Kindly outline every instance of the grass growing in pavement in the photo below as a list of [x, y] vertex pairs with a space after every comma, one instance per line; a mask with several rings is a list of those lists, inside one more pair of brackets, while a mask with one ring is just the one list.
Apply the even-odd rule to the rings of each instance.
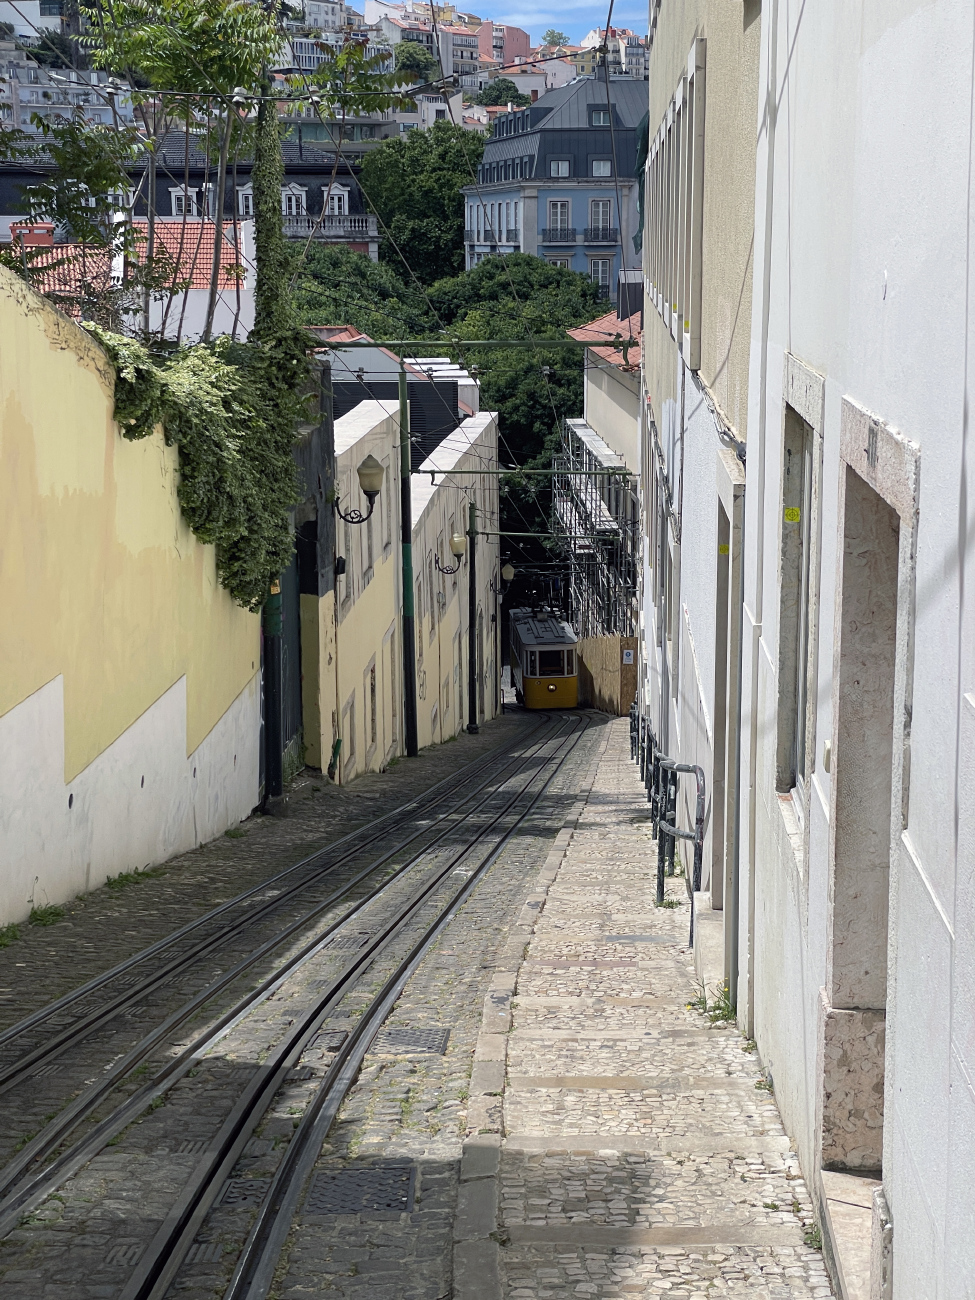
[[17, 924], [12, 923], [0, 928], [0, 949], [8, 947], [20, 938], [20, 930]]
[[225, 830], [224, 834], [226, 838], [234, 839], [246, 836], [247, 832], [243, 830], [235, 828]]
[[680, 900], [675, 898], [665, 898], [660, 902], [654, 903], [657, 908], [675, 909], [681, 906]]
[[32, 907], [28, 920], [29, 925], [46, 926], [54, 924], [64, 916], [64, 908], [54, 905], [49, 905], [42, 907]]
[[109, 877], [106, 881], [106, 885], [109, 890], [116, 892], [147, 879], [157, 877], [163, 874], [162, 868], [145, 868], [147, 869], [123, 872], [114, 877]]

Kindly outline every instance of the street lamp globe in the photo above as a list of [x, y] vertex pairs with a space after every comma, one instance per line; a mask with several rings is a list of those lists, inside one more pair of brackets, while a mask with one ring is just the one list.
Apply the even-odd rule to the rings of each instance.
[[464, 534], [454, 533], [450, 538], [449, 544], [451, 552], [454, 557], [459, 559], [466, 554], [467, 546], [467, 539]]
[[367, 499], [371, 504], [379, 493], [382, 486], [384, 475], [384, 467], [373, 455], [368, 454], [358, 467], [357, 474], [360, 488]]
[[515, 575], [515, 570], [513, 566], [509, 561], [501, 568], [501, 578], [506, 583], [510, 583], [513, 579]]

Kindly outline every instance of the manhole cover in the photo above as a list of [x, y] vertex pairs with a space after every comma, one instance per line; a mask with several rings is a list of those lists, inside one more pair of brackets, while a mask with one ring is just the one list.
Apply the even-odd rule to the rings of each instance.
[[377, 1037], [375, 1045], [376, 1050], [392, 1053], [425, 1052], [444, 1055], [450, 1035], [450, 1028], [434, 1027], [418, 1028], [391, 1028], [382, 1030]]
[[219, 1199], [218, 1204], [235, 1208], [262, 1204], [270, 1184], [270, 1179], [258, 1179], [237, 1178], [228, 1180]]
[[336, 1215], [341, 1214], [411, 1213], [413, 1206], [415, 1168], [411, 1165], [378, 1165], [365, 1168], [344, 1170], [336, 1173], [320, 1173], [315, 1176], [305, 1202], [304, 1210], [306, 1214]]

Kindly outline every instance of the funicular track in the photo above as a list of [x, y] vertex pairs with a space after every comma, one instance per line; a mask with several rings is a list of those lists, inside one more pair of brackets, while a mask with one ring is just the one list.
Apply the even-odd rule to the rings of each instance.
[[[360, 929], [371, 905], [392, 899], [395, 911], [374, 921], [364, 944], [255, 1073], [185, 1194], [197, 1188], [186, 1216], [173, 1211], [179, 1221], [177, 1238], [149, 1251], [138, 1272], [146, 1285], [124, 1295], [161, 1295], [162, 1275], [170, 1276], [182, 1257], [180, 1243], [207, 1210], [241, 1148], [295, 1062], [338, 1002], [410, 924], [427, 918], [420, 916], [459, 869], [464, 878], [398, 965], [336, 1058], [315, 1113], [331, 1116], [355, 1075], [361, 1057], [389, 1009], [390, 979], [399, 989], [429, 943], [538, 802], [588, 726], [588, 719], [579, 714], [543, 719], [513, 754], [493, 755], [457, 775], [477, 782], [460, 796], [438, 793], [445, 782], [378, 823], [339, 853], [336, 845], [277, 876], [276, 881], [309, 866], [316, 877], [335, 870], [339, 863], [362, 856], [364, 846], [388, 843], [391, 833], [422, 813], [422, 824], [355, 873], [353, 878], [230, 968], [162, 1022], [73, 1099], [0, 1172], [0, 1235], [4, 1234], [184, 1076], [227, 1033], [285, 984], [294, 971], [321, 952], [354, 922]], [[316, 932], [208, 1024], [206, 1029], [164, 1062], [152, 1080], [112, 1106], [111, 1091], [140, 1064], [150, 1060], [180, 1026], [253, 965], [271, 957], [274, 949], [310, 926], [417, 839], [423, 843], [323, 928]], [[63, 1031], [55, 1036], [57, 1052], [92, 1032], [92, 1027], [78, 1027], [75, 1039]], [[469, 873], [457, 864], [479, 853]], [[227, 925], [210, 943], [211, 951], [231, 928]], [[271, 881], [241, 897], [259, 896]], [[232, 932], [251, 919], [237, 917]], [[239, 899], [216, 910], [224, 915]], [[164, 979], [154, 970], [148, 979]], [[433, 792], [432, 806], [423, 802]]]

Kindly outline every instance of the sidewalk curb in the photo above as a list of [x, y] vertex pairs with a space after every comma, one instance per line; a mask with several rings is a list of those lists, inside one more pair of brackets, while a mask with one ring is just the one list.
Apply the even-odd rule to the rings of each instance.
[[501, 1234], [498, 1223], [498, 1182], [504, 1137], [503, 1110], [507, 1057], [507, 1036], [511, 1026], [511, 1005], [530, 939], [592, 791], [599, 767], [609, 743], [610, 735], [608, 724], [580, 788], [580, 795], [568, 813], [524, 903], [500, 957], [500, 966], [484, 999], [481, 1027], [475, 1048], [467, 1112], [468, 1135], [463, 1146], [454, 1233], [452, 1300], [502, 1300], [500, 1261]]

